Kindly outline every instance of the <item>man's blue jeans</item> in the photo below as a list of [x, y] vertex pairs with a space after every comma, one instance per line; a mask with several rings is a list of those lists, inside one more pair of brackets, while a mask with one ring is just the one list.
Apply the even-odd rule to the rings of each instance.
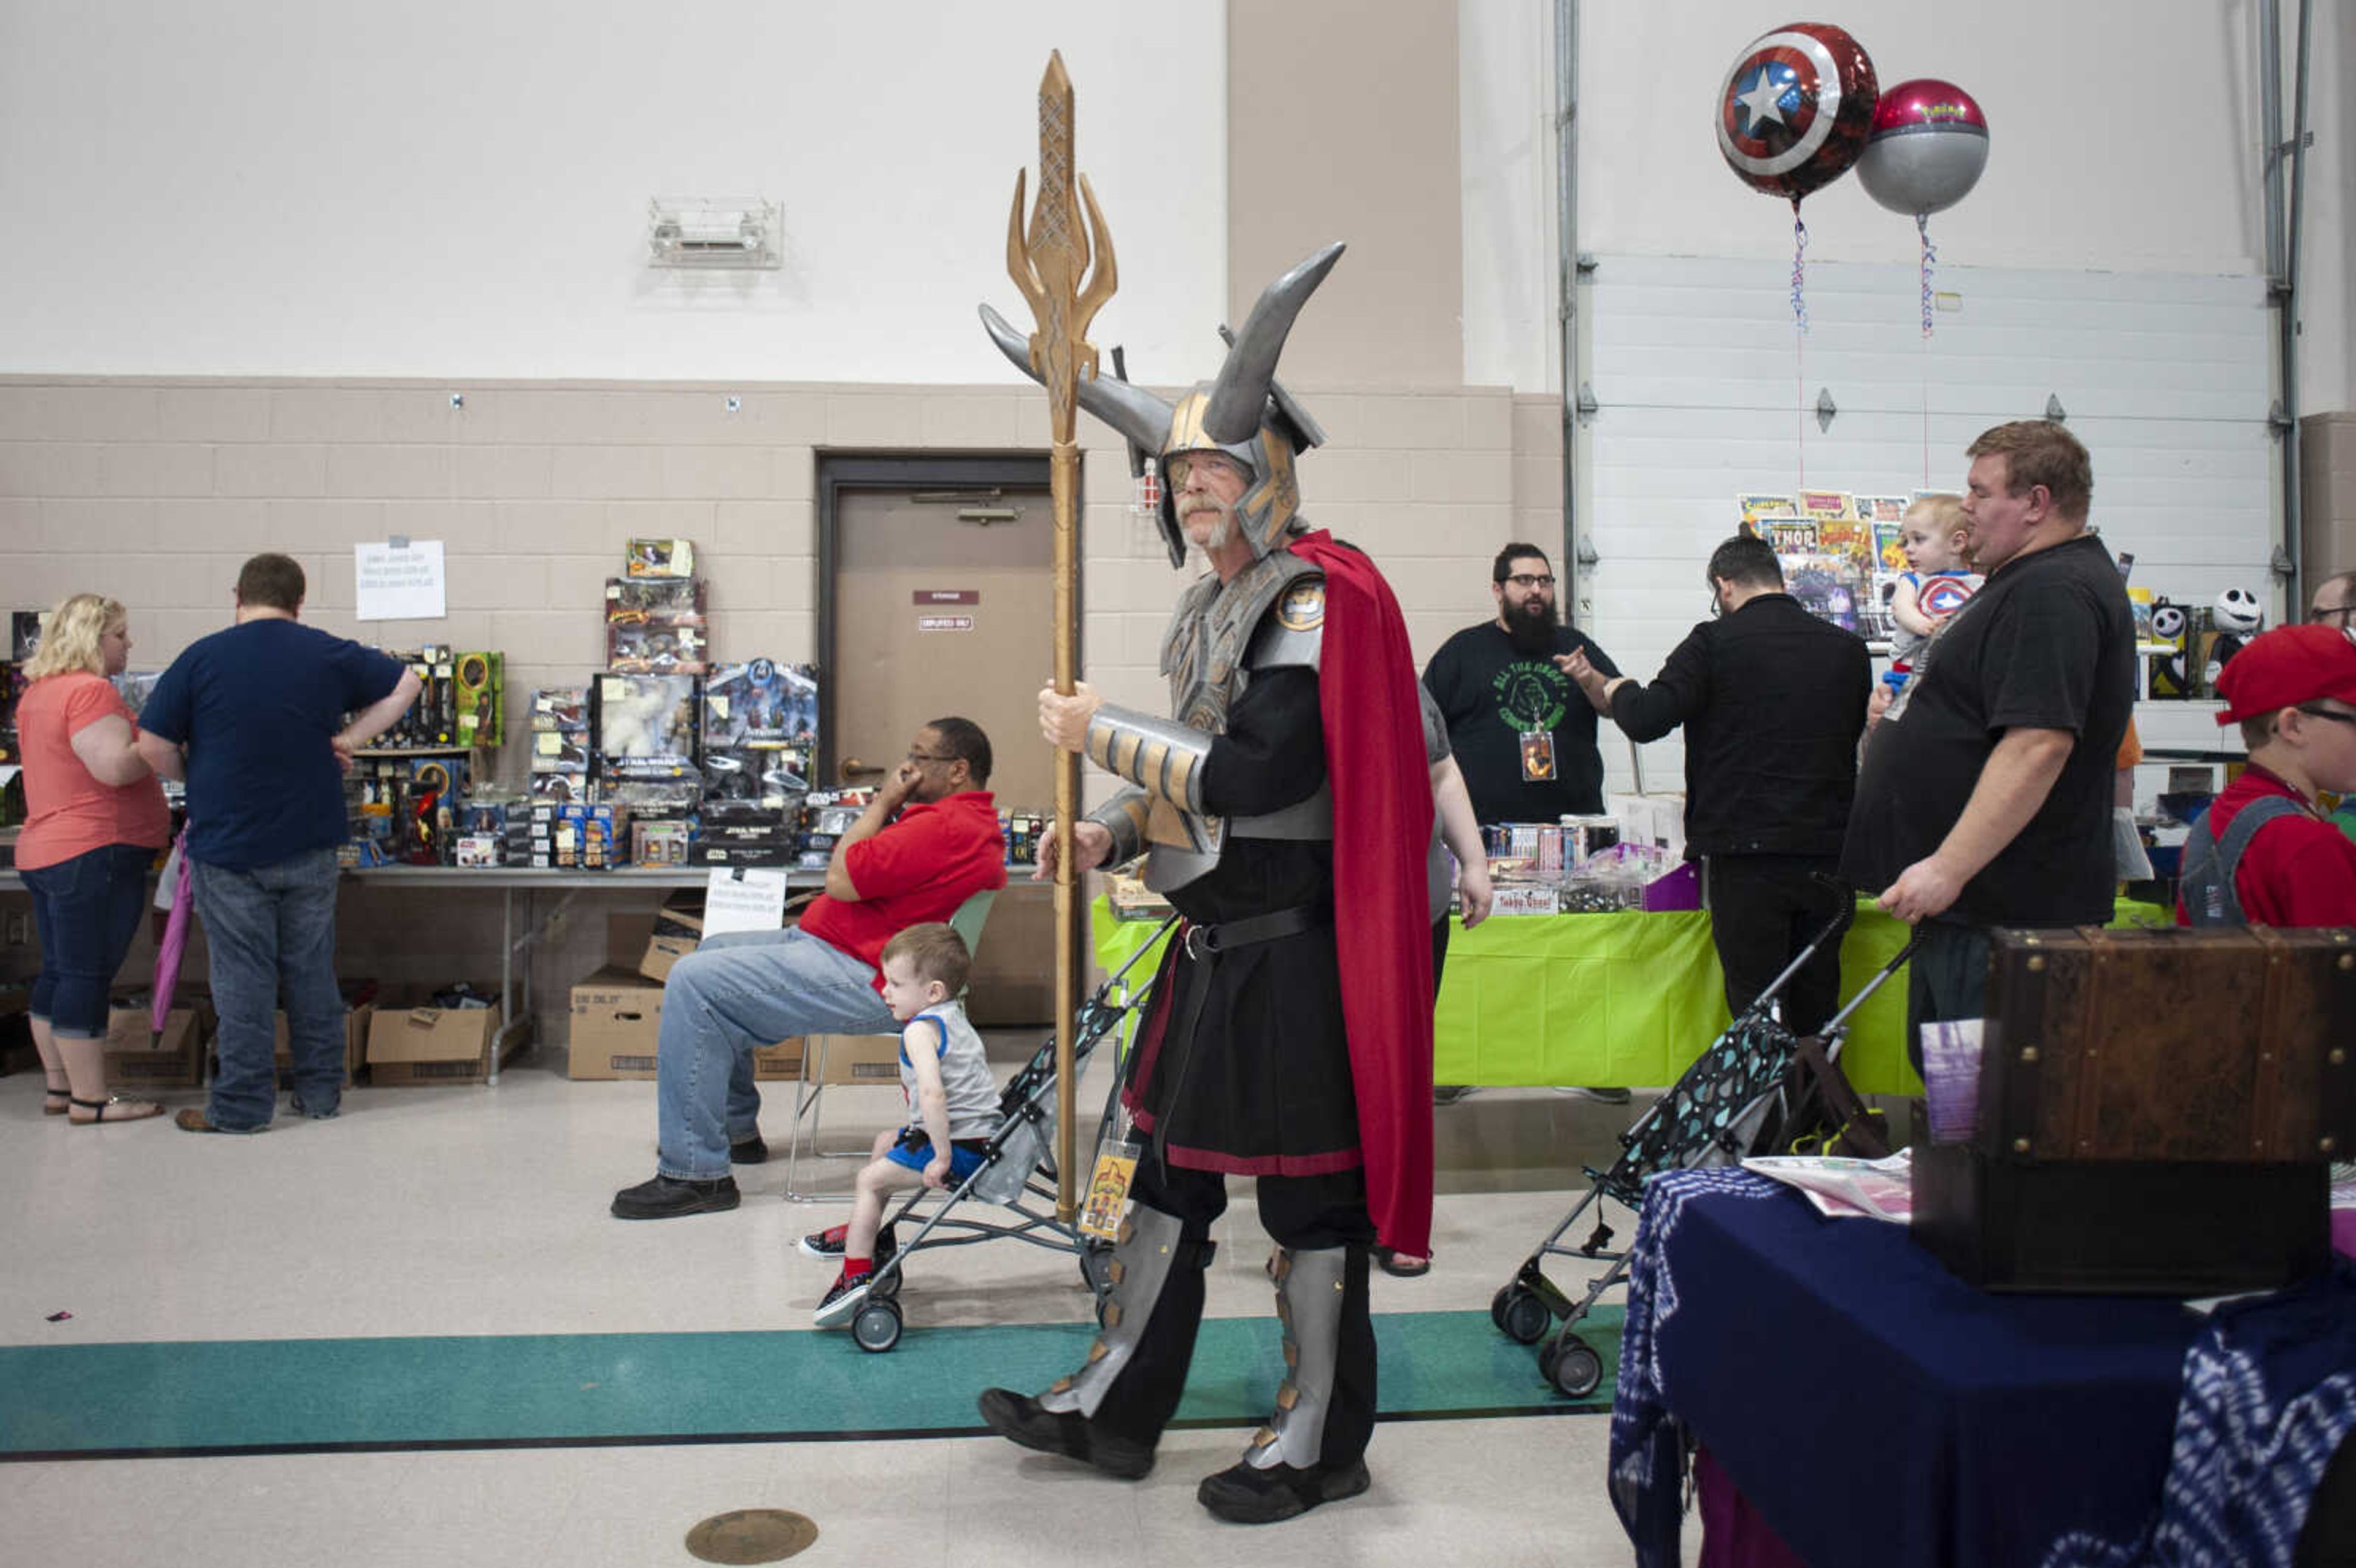
[[295, 1095], [306, 1115], [331, 1115], [338, 1106], [345, 1072], [344, 1004], [335, 974], [337, 866], [334, 849], [320, 848], [251, 870], [233, 870], [189, 859], [197, 914], [203, 923], [210, 960], [210, 978], [218, 1020], [219, 1072], [211, 1089], [207, 1117], [223, 1131], [252, 1131], [269, 1125], [275, 1107], [273, 1014], [282, 996], [288, 1020]]
[[708, 1180], [729, 1174], [729, 1145], [757, 1134], [760, 1098], [754, 1076], [753, 1052], [760, 1047], [809, 1033], [897, 1033], [900, 1027], [873, 987], [874, 970], [823, 941], [793, 928], [781, 932], [735, 933], [712, 938], [673, 967], [667, 977], [659, 1040], [659, 1173], [675, 1179]]

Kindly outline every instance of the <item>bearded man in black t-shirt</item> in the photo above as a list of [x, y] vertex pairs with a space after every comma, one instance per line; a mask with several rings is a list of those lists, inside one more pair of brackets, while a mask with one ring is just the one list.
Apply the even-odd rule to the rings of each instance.
[[1919, 1069], [1922, 1022], [1984, 1017], [1990, 927], [2107, 923], [2115, 885], [2111, 826], [2115, 755], [2132, 709], [2135, 683], [2134, 626], [2123, 579], [2106, 548], [2087, 530], [2092, 464], [2084, 447], [2058, 422], [2029, 420], [1991, 428], [1966, 449], [1973, 460], [1964, 509], [1971, 527], [1972, 563], [1987, 585], [1945, 624], [1918, 658], [1910, 699], [1899, 718], [1879, 724], [1869, 741], [1843, 853], [1843, 872], [1900, 919], [1921, 925], [1924, 940], [1911, 965], [1908, 1050]]
[[1453, 634], [1427, 665], [1423, 682], [1440, 707], [1479, 823], [1554, 822], [1565, 815], [1592, 815], [1602, 809], [1602, 764], [1597, 743], [1598, 711], [1566, 670], [1575, 652], [1609, 678], [1622, 673], [1591, 638], [1560, 623], [1550, 561], [1535, 544], [1507, 544], [1492, 563], [1496, 617]]

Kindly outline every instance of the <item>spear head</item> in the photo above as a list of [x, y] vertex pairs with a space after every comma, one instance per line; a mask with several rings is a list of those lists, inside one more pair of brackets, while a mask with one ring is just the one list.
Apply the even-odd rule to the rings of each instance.
[[1075, 106], [1072, 84], [1058, 52], [1053, 53], [1038, 91], [1041, 183], [1026, 234], [1023, 223], [1024, 175], [1019, 171], [1009, 227], [1008, 259], [1011, 276], [1032, 307], [1038, 329], [1029, 336], [1029, 361], [1049, 394], [1054, 440], [1060, 445], [1076, 441], [1076, 389], [1078, 379], [1097, 374], [1098, 352], [1085, 338], [1094, 315], [1117, 287], [1117, 270], [1109, 233], [1086, 177], [1078, 176], [1073, 152]]

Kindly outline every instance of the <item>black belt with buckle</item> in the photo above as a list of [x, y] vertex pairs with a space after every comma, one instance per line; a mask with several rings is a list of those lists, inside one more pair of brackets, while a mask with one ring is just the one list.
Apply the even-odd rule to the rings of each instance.
[[1332, 906], [1321, 903], [1295, 907], [1215, 924], [1188, 925], [1183, 939], [1188, 956], [1199, 959], [1243, 946], [1307, 933], [1332, 921]]
[[[1332, 923], [1332, 905], [1321, 902], [1213, 924], [1188, 924], [1183, 939], [1183, 951], [1193, 962], [1186, 986], [1163, 1032], [1164, 1044], [1174, 1040], [1180, 1048], [1170, 1093], [1163, 1099], [1151, 1142], [1151, 1152], [1166, 1171], [1165, 1140], [1169, 1115], [1175, 1110], [1192, 1054], [1194, 1029], [1209, 988], [1209, 976], [1218, 955], [1242, 947], [1311, 932]], [[1141, 1057], [1132, 1054], [1130, 1069], [1133, 1074]]]

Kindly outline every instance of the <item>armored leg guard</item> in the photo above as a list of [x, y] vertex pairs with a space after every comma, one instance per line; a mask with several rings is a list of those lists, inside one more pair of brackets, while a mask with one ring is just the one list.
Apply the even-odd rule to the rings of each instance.
[[1365, 1490], [1370, 1482], [1363, 1458], [1375, 1409], [1375, 1363], [1367, 1294], [1368, 1251], [1364, 1245], [1308, 1250], [1280, 1249], [1274, 1270], [1287, 1372], [1269, 1422], [1256, 1433], [1240, 1463], [1202, 1482], [1197, 1498], [1215, 1515], [1236, 1523], [1270, 1523]]
[[985, 1392], [980, 1413], [992, 1429], [1026, 1446], [1081, 1460], [1113, 1474], [1134, 1478], [1150, 1470], [1157, 1439], [1179, 1403], [1205, 1301], [1204, 1272], [1213, 1256], [1213, 1243], [1185, 1241], [1181, 1220], [1141, 1203], [1136, 1206], [1110, 1260], [1112, 1290], [1100, 1331], [1082, 1367], [1033, 1400], [1001, 1389]]

